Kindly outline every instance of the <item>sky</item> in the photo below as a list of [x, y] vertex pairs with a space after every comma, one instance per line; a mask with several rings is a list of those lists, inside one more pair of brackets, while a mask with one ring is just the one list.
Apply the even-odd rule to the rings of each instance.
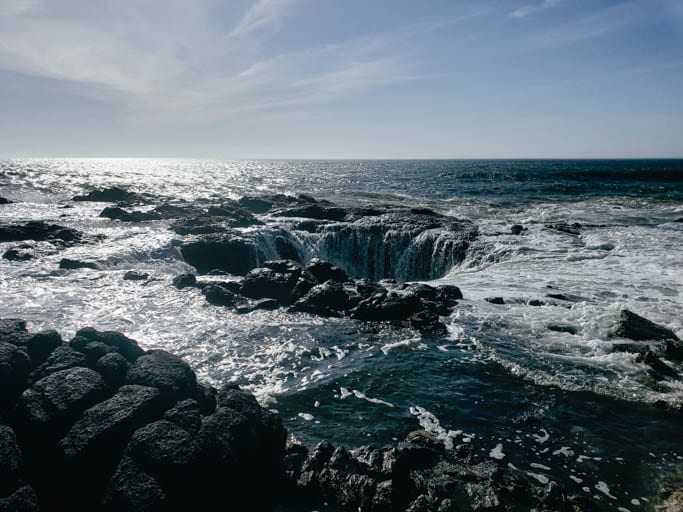
[[65, 0], [0, 0], [0, 158], [28, 157], [337, 158], [578, 158], [683, 157], [683, 0]]

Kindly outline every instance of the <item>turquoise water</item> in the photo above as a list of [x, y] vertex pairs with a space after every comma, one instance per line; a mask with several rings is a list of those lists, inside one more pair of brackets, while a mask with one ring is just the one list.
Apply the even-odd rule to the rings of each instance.
[[[452, 445], [471, 443], [483, 459], [492, 457], [576, 491], [600, 496], [608, 509], [646, 510], [661, 475], [683, 467], [683, 384], [679, 381], [656, 381], [632, 353], [612, 353], [609, 332], [624, 307], [669, 327], [683, 338], [683, 223], [675, 222], [683, 216], [683, 161], [542, 161], [244, 161], [152, 160], [24, 160], [0, 162], [0, 195], [20, 202], [2, 207], [3, 221], [51, 220], [106, 239], [23, 263], [0, 260], [0, 315], [25, 317], [34, 329], [55, 327], [68, 336], [84, 325], [122, 330], [148, 348], [166, 348], [189, 359], [202, 377], [217, 383], [234, 380], [254, 391], [262, 402], [281, 412], [292, 436], [310, 443], [324, 438], [350, 446], [392, 443], [422, 425]], [[166, 221], [124, 225], [97, 217], [103, 204], [70, 203], [70, 197], [104, 185], [120, 185], [136, 191], [189, 200], [240, 196], [247, 193], [304, 192], [344, 204], [381, 203], [427, 207], [476, 222], [481, 234], [464, 260], [436, 282], [459, 285], [465, 297], [447, 322], [450, 336], [438, 339], [423, 338], [413, 331], [276, 311], [237, 315], [207, 304], [196, 290], [178, 291], [169, 284], [172, 277], [190, 269], [181, 259]], [[103, 270], [56, 271], [62, 256], [101, 262]], [[134, 269], [149, 272], [155, 279], [145, 286], [121, 280], [123, 272]], [[582, 224], [577, 235], [545, 227], [554, 223]], [[576, 327], [576, 335], [548, 330], [551, 323]], [[548, 300], [548, 292], [574, 296], [570, 303]], [[509, 234], [513, 223], [528, 228], [521, 237]], [[507, 304], [497, 306], [483, 299], [502, 296]], [[528, 305], [530, 299], [548, 302], [538, 307]]]

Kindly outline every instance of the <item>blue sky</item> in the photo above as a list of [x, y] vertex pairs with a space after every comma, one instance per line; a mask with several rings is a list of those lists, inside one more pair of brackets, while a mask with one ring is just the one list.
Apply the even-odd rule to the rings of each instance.
[[340, 158], [683, 157], [683, 0], [154, 0], [0, 0], [0, 157], [33, 156], [155, 156], [213, 158]]

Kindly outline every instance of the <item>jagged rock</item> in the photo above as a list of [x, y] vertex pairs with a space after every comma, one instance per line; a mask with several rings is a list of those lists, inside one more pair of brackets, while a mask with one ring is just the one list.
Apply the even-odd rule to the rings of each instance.
[[79, 195], [72, 198], [73, 201], [113, 202], [127, 202], [139, 200], [141, 196], [135, 193], [127, 191], [119, 187], [114, 186], [106, 188], [94, 190], [85, 195]]
[[13, 405], [17, 397], [24, 389], [31, 367], [30, 360], [28, 354], [15, 345], [8, 343], [0, 342], [0, 413]]
[[197, 283], [196, 277], [192, 274], [182, 274], [177, 276], [173, 279], [172, 283], [176, 288], [181, 289], [188, 287], [196, 287]]
[[160, 390], [162, 397], [172, 403], [184, 399], [194, 397], [196, 393], [196, 378], [195, 374], [187, 363], [178, 357], [163, 350], [153, 350], [139, 357], [129, 370], [126, 377], [126, 384], [154, 387]]
[[331, 264], [331, 263], [314, 258], [306, 265], [305, 270], [316, 278], [319, 283], [324, 283], [329, 280], [341, 283], [349, 282], [349, 277], [345, 271]]
[[303, 195], [295, 196], [281, 194], [271, 194], [273, 195], [253, 196], [244, 196], [238, 200], [238, 204], [252, 213], [260, 214], [269, 212], [272, 208], [280, 208], [293, 205], [299, 205], [316, 204], [317, 202], [313, 197]]
[[439, 316], [435, 311], [428, 310], [424, 310], [410, 316], [408, 319], [412, 327], [425, 335], [432, 336], [438, 336], [436, 337], [444, 336], [448, 333], [446, 325], [440, 321]]
[[86, 366], [86, 360], [83, 354], [67, 346], [59, 346], [51, 352], [46, 361], [32, 372], [29, 377], [29, 383], [35, 382], [51, 374], [59, 371], [77, 367], [82, 367]]
[[19, 448], [14, 431], [9, 427], [4, 425], [0, 425], [0, 496], [6, 496], [20, 487], [22, 480], [23, 465], [21, 448]]
[[70, 426], [82, 412], [105, 398], [108, 393], [108, 388], [101, 376], [96, 372], [87, 368], [78, 367], [55, 372], [39, 380], [23, 393], [18, 403], [16, 415], [19, 435], [26, 437], [34, 442], [48, 443], [57, 440]]
[[33, 366], [38, 366], [46, 361], [52, 352], [58, 347], [62, 346], [63, 342], [61, 335], [56, 330], [46, 330], [35, 334], [27, 340], [27, 351], [31, 359]]
[[149, 274], [147, 273], [131, 270], [126, 272], [123, 277], [123, 280], [134, 281], [144, 281], [148, 279], [149, 279]]
[[369, 321], [379, 321], [406, 320], [411, 316], [424, 310], [424, 306], [421, 300], [417, 297], [413, 295], [401, 295], [391, 292], [385, 295], [371, 297], [360, 302], [353, 312], [351, 316], [357, 319]]
[[22, 347], [25, 347], [30, 336], [26, 328], [26, 323], [24, 320], [16, 319], [0, 319], [0, 342], [9, 343]]
[[105, 355], [111, 353], [118, 353], [117, 348], [99, 341], [90, 341], [83, 346], [83, 347], [80, 351], [85, 355], [87, 367], [94, 369], [99, 359]]
[[129, 457], [124, 456], [110, 481], [104, 498], [102, 502], [103, 510], [113, 512], [121, 511], [140, 512], [165, 512], [169, 510], [168, 498], [160, 484], [155, 478], [143, 471], [139, 464]]
[[613, 336], [628, 338], [637, 341], [660, 340], [679, 340], [674, 332], [667, 328], [652, 322], [624, 308], [621, 312], [620, 320], [612, 332]]
[[11, 248], [3, 253], [3, 259], [11, 261], [28, 261], [34, 258], [33, 251], [29, 248]]
[[679, 362], [683, 362], [683, 341], [669, 339], [665, 341], [665, 352], [666, 356], [669, 360]]
[[200, 430], [202, 421], [201, 416], [201, 412], [198, 401], [192, 399], [186, 399], [175, 404], [175, 406], [164, 413], [164, 419], [171, 422], [190, 433], [195, 434]]
[[279, 272], [267, 267], [263, 267], [252, 270], [246, 275], [241, 284], [241, 293], [247, 297], [255, 299], [269, 298], [278, 300], [281, 304], [287, 304], [291, 302], [291, 296], [294, 288], [301, 273], [301, 269], [297, 269], [293, 272]]
[[130, 365], [126, 359], [118, 352], [111, 352], [103, 355], [96, 361], [95, 368], [102, 376], [107, 383], [112, 386], [118, 388], [124, 383]]
[[181, 253], [186, 262], [195, 267], [199, 273], [206, 273], [214, 269], [223, 270], [232, 274], [243, 275], [256, 267], [258, 262], [256, 245], [250, 240], [238, 236], [222, 235], [210, 235], [197, 241], [186, 243], [181, 246]]
[[61, 269], [80, 269], [84, 268], [89, 269], [98, 269], [99, 267], [97, 263], [91, 262], [87, 262], [79, 260], [71, 259], [67, 258], [63, 258], [60, 262], [59, 267]]
[[4, 498], [0, 498], [0, 512], [37, 512], [40, 510], [37, 496], [32, 487], [27, 485], [20, 488], [10, 495]]
[[23, 225], [0, 225], [0, 242], [8, 242], [28, 240], [41, 241], [50, 241], [73, 242], [81, 239], [81, 233], [75, 230], [54, 224], [49, 224], [43, 221], [31, 221]]
[[644, 362], [645, 364], [649, 365], [653, 372], [655, 379], [667, 378], [676, 380], [680, 377], [677, 371], [665, 363], [651, 351], [647, 351], [644, 355], [639, 356], [638, 361]]

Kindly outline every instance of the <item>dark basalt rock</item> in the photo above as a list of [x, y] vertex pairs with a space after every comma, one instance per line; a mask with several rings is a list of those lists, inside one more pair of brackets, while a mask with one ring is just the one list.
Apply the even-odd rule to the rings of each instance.
[[[110, 386], [118, 388], [124, 383], [130, 365], [126, 359], [118, 352], [110, 352], [101, 356], [95, 363], [95, 369], [101, 374], [104, 379]], [[90, 342], [94, 344], [98, 342]]]
[[222, 235], [210, 235], [199, 240], [183, 244], [180, 250], [185, 261], [196, 268], [199, 273], [206, 273], [214, 269], [222, 270], [237, 275], [244, 275], [257, 266], [258, 259], [256, 246], [252, 241], [238, 236]]
[[39, 380], [23, 393], [17, 406], [16, 417], [17, 429], [20, 435], [31, 438], [33, 442], [39, 442], [44, 446], [56, 441], [63, 435], [82, 412], [105, 398], [108, 394], [108, 388], [100, 375], [92, 370], [78, 367], [55, 372]]
[[0, 205], [9, 204], [13, 203], [14, 202], [4, 197], [0, 197]]
[[262, 267], [249, 272], [242, 281], [241, 286], [241, 293], [245, 296], [254, 299], [260, 299], [269, 298], [277, 300], [283, 304], [289, 304], [291, 301], [291, 295], [294, 288], [301, 273], [301, 269], [296, 269], [292, 272], [279, 272], [270, 268]]
[[89, 327], [77, 330], [76, 337], [70, 343], [72, 347], [81, 347], [77, 350], [81, 350], [86, 346], [80, 339], [76, 341], [76, 338], [83, 338], [89, 341], [98, 341], [115, 348], [131, 363], [136, 361], [138, 357], [145, 353], [143, 349], [138, 346], [137, 342], [116, 331], [98, 331]]
[[26, 323], [24, 320], [16, 319], [0, 319], [0, 342], [9, 343], [22, 347], [25, 347], [30, 336], [26, 328]]
[[576, 327], [569, 325], [554, 324], [550, 324], [546, 326], [549, 330], [562, 333], [566, 333], [574, 335], [578, 334], [578, 330]]
[[81, 233], [75, 230], [54, 224], [49, 224], [43, 221], [31, 221], [23, 225], [0, 225], [0, 242], [8, 242], [28, 240], [41, 241], [75, 242], [81, 239]]
[[123, 511], [165, 512], [171, 510], [168, 498], [158, 481], [147, 473], [130, 457], [124, 456], [110, 482], [102, 502], [103, 510], [112, 512]]
[[649, 350], [645, 353], [640, 355], [637, 360], [646, 364], [652, 369], [652, 374], [656, 380], [666, 378], [676, 380], [680, 377], [679, 373], [660, 359], [655, 353]]
[[225, 283], [214, 283], [206, 285], [202, 289], [202, 293], [210, 304], [218, 306], [233, 307], [241, 300]]
[[33, 366], [37, 366], [45, 362], [52, 352], [58, 347], [62, 346], [63, 342], [61, 335], [56, 330], [46, 330], [35, 334], [27, 340], [27, 351], [30, 357]]
[[545, 227], [547, 229], [558, 231], [566, 233], [573, 235], [579, 235], [583, 227], [581, 224], [577, 223], [568, 224], [564, 223], [557, 223], [555, 224], [546, 224]]
[[23, 486], [8, 496], [0, 499], [0, 512], [37, 512], [40, 510], [37, 495], [31, 486]]
[[94, 190], [85, 195], [78, 195], [71, 199], [74, 201], [111, 202], [124, 202], [137, 201], [141, 199], [141, 196], [135, 193], [127, 191], [119, 187], [114, 186], [106, 188]]
[[490, 303], [500, 305], [504, 305], [505, 303], [504, 299], [501, 297], [488, 297], [484, 300]]
[[11, 248], [3, 253], [3, 259], [11, 261], [28, 261], [34, 258], [34, 255], [32, 250], [25, 248]]
[[331, 206], [322, 206], [318, 204], [285, 209], [274, 212], [274, 215], [282, 217], [298, 217], [317, 220], [322, 220], [343, 221], [349, 212], [343, 208]]
[[39, 366], [30, 374], [28, 382], [33, 383], [38, 381], [51, 374], [59, 371], [77, 367], [86, 367], [86, 360], [83, 354], [67, 346], [59, 346], [52, 351], [45, 362]]
[[364, 300], [358, 304], [351, 316], [356, 319], [370, 321], [381, 321], [404, 320], [415, 314], [420, 312], [424, 309], [422, 301], [417, 297], [413, 295], [398, 295], [392, 291], [385, 295], [375, 296]]
[[650, 321], [628, 310], [624, 309], [621, 313], [620, 319], [612, 333], [613, 336], [628, 338], [636, 341], [661, 340], [679, 340], [674, 332], [667, 328]]
[[331, 280], [326, 283], [314, 286], [305, 296], [298, 300], [291, 306], [290, 311], [297, 312], [303, 312], [328, 317], [333, 317], [342, 316], [343, 312], [351, 308], [354, 304], [348, 292], [337, 282]]
[[31, 367], [30, 360], [28, 354], [15, 345], [10, 343], [0, 342], [0, 391], [0, 414], [12, 406], [17, 397], [24, 389]]
[[188, 432], [195, 435], [200, 430], [202, 421], [201, 411], [198, 402], [193, 399], [186, 399], [177, 403], [164, 414], [164, 419], [167, 420]]
[[118, 207], [107, 207], [98, 215], [101, 217], [124, 222], [144, 222], [161, 220], [163, 217], [159, 214], [153, 211], [128, 211]]
[[22, 482], [23, 464], [22, 453], [17, 442], [14, 431], [9, 427], [4, 425], [0, 425], [0, 496], [6, 496], [20, 487]]
[[98, 264], [92, 262], [88, 262], [72, 259], [64, 258], [60, 261], [59, 268], [62, 269], [95, 269], [99, 268]]
[[196, 276], [192, 274], [182, 274], [177, 276], [173, 279], [172, 283], [176, 288], [181, 289], [189, 287], [195, 287], [197, 284]]
[[519, 235], [524, 231], [526, 231], [526, 227], [525, 229], [522, 225], [513, 225], [512, 227], [511, 225], [510, 231], [512, 235]]
[[145, 281], [149, 279], [149, 274], [132, 270], [126, 272], [123, 277], [123, 280], [132, 281]]
[[196, 376], [192, 370], [186, 362], [174, 355], [162, 350], [153, 350], [138, 358], [128, 371], [126, 378], [126, 384], [153, 387], [160, 390], [163, 398], [171, 404], [183, 399], [194, 397], [196, 393]]
[[304, 206], [319, 203], [314, 198], [304, 195], [294, 196], [282, 194], [270, 194], [272, 195], [254, 196], [244, 196], [237, 201], [239, 205], [252, 213], [261, 214], [269, 212], [272, 208], [282, 208], [295, 205]]
[[683, 341], [669, 339], [665, 341], [665, 353], [668, 360], [679, 362], [683, 362]]
[[340, 283], [344, 283], [350, 281], [349, 277], [345, 271], [331, 264], [331, 263], [314, 258], [306, 265], [305, 270], [316, 278], [319, 283], [324, 283], [330, 280]]

